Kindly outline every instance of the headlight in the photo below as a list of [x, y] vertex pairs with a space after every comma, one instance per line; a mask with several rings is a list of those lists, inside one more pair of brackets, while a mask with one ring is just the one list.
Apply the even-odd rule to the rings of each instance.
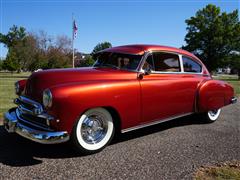
[[19, 94], [20, 92], [20, 85], [18, 81], [15, 83], [15, 90], [16, 94]]
[[47, 89], [43, 91], [43, 104], [45, 108], [50, 108], [52, 105], [52, 94], [50, 90], [48, 89]]

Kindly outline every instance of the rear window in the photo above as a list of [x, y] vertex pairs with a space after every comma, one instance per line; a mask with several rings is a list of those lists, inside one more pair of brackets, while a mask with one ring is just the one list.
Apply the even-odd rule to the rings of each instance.
[[183, 56], [182, 58], [183, 62], [184, 72], [200, 73], [202, 72], [202, 66], [200, 64], [193, 60], [187, 57]]

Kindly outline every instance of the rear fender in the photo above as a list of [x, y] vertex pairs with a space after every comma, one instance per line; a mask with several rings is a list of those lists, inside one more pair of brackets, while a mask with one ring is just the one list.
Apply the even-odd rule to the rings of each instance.
[[234, 95], [234, 91], [232, 87], [227, 83], [223, 81], [217, 80], [211, 80], [213, 79], [209, 80], [200, 84], [200, 86], [198, 90], [197, 111], [200, 112], [206, 112], [210, 110], [218, 109], [229, 104], [231, 104], [231, 100]]

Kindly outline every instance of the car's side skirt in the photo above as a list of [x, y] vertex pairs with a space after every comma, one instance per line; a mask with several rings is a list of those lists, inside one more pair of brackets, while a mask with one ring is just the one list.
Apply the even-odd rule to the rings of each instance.
[[121, 133], [125, 133], [130, 131], [142, 128], [154, 125], [165, 122], [179, 118], [193, 114], [193, 112], [189, 112], [191, 113], [187, 113], [175, 116], [172, 116], [168, 118], [159, 120], [153, 121], [149, 123], [143, 124], [136, 126], [124, 129], [121, 130]]

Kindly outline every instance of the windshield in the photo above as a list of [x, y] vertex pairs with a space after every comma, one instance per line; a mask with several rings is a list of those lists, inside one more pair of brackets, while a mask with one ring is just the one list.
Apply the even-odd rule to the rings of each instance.
[[119, 69], [130, 70], [136, 70], [141, 60], [142, 56], [143, 55], [137, 55], [125, 54], [108, 52], [104, 52], [96, 56], [96, 61], [93, 67], [107, 67]]

